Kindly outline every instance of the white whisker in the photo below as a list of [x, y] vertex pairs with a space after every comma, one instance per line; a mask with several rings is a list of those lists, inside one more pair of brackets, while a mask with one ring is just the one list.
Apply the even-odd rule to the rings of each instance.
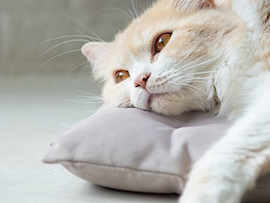
[[59, 36], [51, 38], [47, 40], [40, 42], [39, 42], [36, 44], [35, 44], [32, 46], [33, 48], [37, 46], [42, 45], [46, 43], [60, 39], [71, 38], [76, 38], [80, 37], [84, 39], [85, 38], [89, 39], [90, 40], [96, 39], [91, 37], [90, 37], [86, 35], [62, 35], [64, 36]]
[[49, 59], [40, 65], [38, 67], [34, 72], [31, 77], [32, 77], [44, 66], [54, 60], [60, 57], [70, 53], [76, 52], [80, 52], [82, 50], [78, 49], [74, 49], [76, 50], [71, 50], [57, 55]]
[[190, 69], [193, 68], [205, 65], [208, 65], [212, 63], [218, 59], [220, 57], [215, 57], [210, 59], [206, 61], [204, 61], [202, 62], [188, 67], [183, 69], [181, 69], [181, 71], [185, 71]]
[[90, 70], [90, 64], [88, 64], [83, 67], [78, 75], [78, 79], [79, 78], [83, 75], [83, 72], [84, 74], [86, 70]]
[[215, 73], [218, 71], [214, 70], [212, 71], [204, 71], [196, 72], [191, 74], [187, 74], [187, 76], [191, 76], [190, 75], [192, 76], [197, 75], [208, 74]]
[[73, 72], [77, 69], [81, 67], [81, 66], [88, 65], [89, 64], [90, 66], [89, 62], [87, 61], [85, 61], [77, 65], [69, 71], [64, 75], [64, 78], [71, 74]]
[[57, 44], [48, 49], [37, 56], [38, 57], [40, 57], [57, 48], [68, 43], [73, 42], [89, 42], [88, 40], [76, 39], [71, 39], [73, 40], [68, 40]]
[[133, 10], [136, 17], [137, 19], [139, 16], [137, 10], [137, 8], [134, 0], [130, 0], [131, 5]]
[[[89, 28], [74, 18], [65, 14], [63, 14], [61, 15], [71, 20], [81, 26], [85, 29], [91, 34], [95, 36], [97, 39], [97, 41], [101, 42], [106, 43], [106, 41], [102, 39], [102, 38]], [[114, 50], [112, 46], [109, 44], [108, 45], [108, 49], [109, 47], [112, 51]]]
[[195, 88], [194, 89], [199, 91], [205, 94], [207, 94], [207, 92], [195, 86], [187, 84], [185, 84], [183, 85], [191, 88]]
[[71, 16], [64, 14], [59, 14], [71, 20], [81, 26], [85, 29], [91, 34], [98, 38], [101, 42], [106, 42], [104, 40], [89, 28], [77, 20]]

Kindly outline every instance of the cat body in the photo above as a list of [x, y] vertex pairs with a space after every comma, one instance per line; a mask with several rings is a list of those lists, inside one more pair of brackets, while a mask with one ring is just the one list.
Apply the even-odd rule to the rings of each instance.
[[141, 16], [134, 20], [127, 29], [117, 35], [114, 41], [109, 43], [99, 42], [100, 43], [91, 42], [83, 46], [82, 51], [92, 64], [95, 76], [104, 80], [105, 84], [103, 95], [104, 100], [107, 105], [127, 107], [131, 106], [167, 115], [174, 115], [193, 110], [208, 111], [215, 111], [217, 116], [224, 117], [231, 120], [234, 124], [225, 137], [212, 147], [192, 169], [187, 185], [180, 199], [180, 203], [238, 203], [246, 191], [254, 186], [257, 178], [270, 171], [270, 43], [269, 32], [270, 0], [215, 0], [159, 0]]

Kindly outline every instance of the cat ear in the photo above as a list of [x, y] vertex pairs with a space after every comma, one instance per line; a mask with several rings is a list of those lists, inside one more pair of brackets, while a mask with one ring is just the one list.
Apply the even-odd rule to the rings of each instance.
[[82, 46], [81, 50], [83, 54], [91, 63], [91, 64], [95, 66], [103, 60], [106, 59], [106, 55], [108, 54], [110, 48], [110, 44], [109, 43], [95, 42], [90, 42]]
[[215, 5], [214, 0], [171, 0], [175, 8], [178, 8], [185, 11], [190, 10], [207, 9], [215, 8]]
[[102, 66], [106, 60], [111, 48], [111, 44], [110, 43], [96, 42], [90, 42], [82, 46], [81, 50], [84, 56], [86, 56], [86, 57], [91, 64], [93, 69], [93, 73], [96, 79], [99, 79], [103, 77], [104, 76], [103, 72], [104, 66]]

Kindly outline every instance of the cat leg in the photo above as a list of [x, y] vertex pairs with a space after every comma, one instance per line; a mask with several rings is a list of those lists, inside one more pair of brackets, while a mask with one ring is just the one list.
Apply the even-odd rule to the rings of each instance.
[[255, 83], [259, 84], [255, 91], [249, 92], [249, 103], [252, 103], [246, 109], [244, 114], [227, 133], [225, 137], [220, 140], [217, 144], [212, 147], [194, 167], [190, 175], [189, 180], [183, 193], [182, 197], [180, 197], [180, 203], [239, 203], [244, 193], [248, 190], [255, 186], [256, 179], [260, 176], [270, 171], [270, 87], [270, 73], [266, 73], [257, 79], [250, 90], [254, 90]]

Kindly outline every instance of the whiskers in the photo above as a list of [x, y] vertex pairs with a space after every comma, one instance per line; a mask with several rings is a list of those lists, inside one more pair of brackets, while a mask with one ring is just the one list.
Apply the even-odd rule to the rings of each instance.
[[[135, 4], [138, 2], [135, 0], [130, 0], [130, 3], [132, 7], [133, 11], [133, 13], [130, 9], [129, 11], [131, 16], [133, 16], [133, 18], [138, 18], [139, 16], [138, 8], [138, 4]], [[133, 14], [134, 12], [135, 16]]]
[[[208, 70], [210, 71], [204, 70], [198, 71], [199, 68], [207, 66], [217, 61], [220, 57], [214, 57], [210, 59], [206, 60], [202, 60], [207, 56], [203, 56], [186, 64], [182, 65], [180, 64], [183, 63], [183, 59], [175, 64], [173, 67], [161, 74], [161, 78], [165, 78], [160, 80], [160, 83], [164, 83], [163, 84], [167, 83], [171, 81], [172, 83], [177, 82], [188, 79], [193, 79], [198, 81], [200, 80], [204, 81], [206, 79], [212, 78], [212, 74], [216, 73], [216, 70]], [[191, 73], [187, 73], [188, 70]], [[204, 75], [208, 75], [209, 76], [204, 76]]]
[[[76, 96], [71, 99], [64, 99], [64, 102], [74, 104], [76, 104], [81, 107], [80, 108], [84, 109], [82, 113], [82, 111], [77, 112], [77, 113], [89, 115], [93, 113], [99, 108], [102, 106], [103, 102], [103, 101], [102, 97], [96, 94], [95, 94], [79, 89], [76, 90]], [[85, 106], [88, 109], [86, 110], [85, 111]]]
[[[99, 42], [105, 42], [103, 38], [102, 40], [102, 37], [101, 37], [92, 30], [82, 23], [74, 18], [74, 17], [64, 14], [58, 14], [61, 16], [65, 17], [70, 20], [77, 24], [77, 25], [81, 26], [82, 29], [86, 30], [89, 34], [97, 39], [98, 39]], [[84, 31], [83, 33], [85, 34]]]
[[209, 59], [206, 55], [200, 57], [188, 63], [184, 63], [184, 61], [188, 56], [187, 54], [183, 59], [178, 62], [169, 70], [164, 72], [160, 74], [160, 78], [154, 86], [158, 87], [162, 86], [161, 91], [167, 92], [171, 92], [179, 94], [183, 100], [187, 97], [190, 97], [192, 94], [201, 101], [201, 105], [204, 103], [203, 98], [208, 97], [209, 93], [207, 88], [206, 88], [209, 83], [212, 82], [214, 77], [217, 72], [217, 68], [212, 70], [207, 67], [217, 62], [220, 56], [213, 57]]
[[[69, 84], [74, 82], [74, 90], [69, 90], [73, 95], [67, 98], [63, 98], [63, 102], [70, 103], [69, 105], [73, 107], [68, 110], [72, 113], [88, 116], [95, 112], [103, 103], [103, 99], [99, 96], [99, 93], [96, 94], [90, 93], [87, 91], [77, 90], [78, 86], [81, 87], [86, 87], [85, 83], [90, 85], [86, 88], [90, 90], [92, 83], [87, 81], [91, 81], [90, 63], [81, 53], [80, 55], [82, 60], [78, 57], [73, 55], [81, 52], [82, 45], [89, 42], [94, 41], [104, 42], [104, 40], [99, 36], [77, 20], [70, 16], [64, 15], [59, 15], [70, 21], [78, 26], [78, 30], [71, 28], [72, 32], [66, 35], [64, 34], [57, 35], [44, 41], [36, 43], [32, 46], [32, 50], [38, 48], [38, 49], [43, 48], [42, 53], [38, 53], [36, 57], [39, 61], [43, 60], [36, 68], [29, 77], [34, 78], [44, 67], [48, 67], [48, 64], [53, 63], [49, 66], [53, 68], [54, 64], [56, 69], [59, 63], [62, 69], [66, 67], [66, 71], [58, 79], [68, 80]], [[65, 56], [68, 56], [67, 61], [61, 60], [59, 59]], [[98, 92], [95, 88], [91, 88], [95, 91], [93, 92]], [[59, 84], [63, 82], [60, 80]], [[46, 47], [45, 51], [43, 47]], [[69, 68], [67, 64], [70, 66]]]
[[101, 96], [97, 95], [87, 92], [85, 92], [81, 90], [77, 90], [78, 94], [76, 96], [75, 100], [65, 100], [67, 101], [79, 104], [82, 104], [89, 105], [89, 104], [97, 106], [97, 105], [100, 106], [103, 104], [103, 100]]
[[[31, 47], [34, 48], [39, 46], [43, 46], [49, 44], [54, 44], [41, 53], [36, 56], [37, 58], [45, 56], [51, 53], [55, 53], [57, 49], [62, 48], [60, 47], [65, 47], [68, 45], [73, 45], [74, 48], [69, 50], [65, 50], [65, 51], [58, 54], [55, 54], [40, 64], [33, 72], [31, 76], [32, 77], [33, 77], [44, 67], [48, 64], [55, 61], [57, 59], [66, 55], [75, 54], [73, 53], [81, 52], [81, 48], [83, 44], [93, 41], [98, 42], [105, 42], [102, 38], [89, 28], [79, 21], [72, 17], [65, 14], [61, 14], [58, 16], [61, 16], [76, 24], [76, 25], [80, 27], [80, 30], [75, 30], [77, 29], [69, 28], [76, 32], [76, 34], [63, 35], [57, 36], [35, 44]], [[109, 48], [112, 52], [112, 47], [108, 46], [108, 50]], [[73, 72], [72, 70], [71, 73]]]

